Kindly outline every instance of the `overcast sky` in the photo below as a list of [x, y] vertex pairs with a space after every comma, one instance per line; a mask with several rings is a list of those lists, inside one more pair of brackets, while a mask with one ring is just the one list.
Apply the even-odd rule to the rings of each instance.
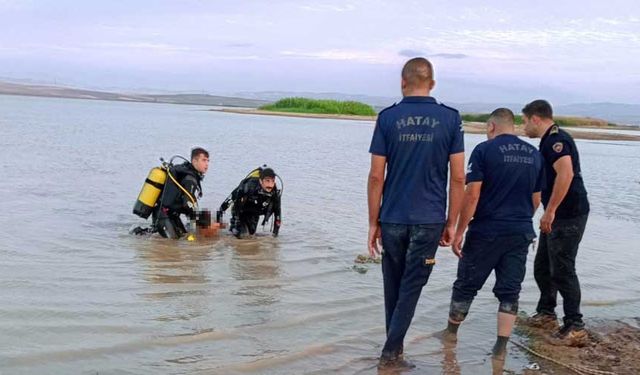
[[399, 95], [399, 72], [405, 60], [415, 56], [426, 56], [435, 64], [437, 87], [433, 94], [440, 99], [455, 102], [521, 102], [540, 97], [548, 98], [558, 104], [600, 101], [640, 103], [640, 6], [636, 0], [583, 1], [390, 1], [314, 1], [296, 0], [174, 1], [152, 0], [136, 1], [0, 0], [0, 78], [24, 78], [96, 88], [139, 90], [179, 90], [226, 94], [251, 91], [292, 91], [335, 92], [393, 97]]

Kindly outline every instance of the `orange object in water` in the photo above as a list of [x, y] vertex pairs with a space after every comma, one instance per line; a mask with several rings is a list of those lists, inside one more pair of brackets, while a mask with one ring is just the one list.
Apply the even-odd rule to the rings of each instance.
[[197, 228], [197, 233], [199, 237], [214, 237], [218, 235], [218, 232], [220, 227], [220, 223], [216, 223], [214, 222], [209, 226], [204, 228], [200, 227]]

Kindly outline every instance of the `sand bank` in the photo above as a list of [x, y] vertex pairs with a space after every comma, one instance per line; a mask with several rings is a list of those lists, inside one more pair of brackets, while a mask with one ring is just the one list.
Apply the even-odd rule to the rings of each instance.
[[[375, 122], [376, 116], [365, 116], [343, 115], [323, 114], [303, 113], [281, 112], [269, 111], [256, 109], [236, 108], [224, 108], [220, 109], [212, 109], [212, 111], [241, 114], [257, 115], [276, 116], [305, 118], [326, 119], [352, 120], [359, 121], [368, 121]], [[640, 141], [640, 130], [637, 135], [623, 134], [616, 133], [617, 127], [610, 127], [611, 132], [591, 132], [577, 128], [567, 127], [562, 128], [571, 133], [573, 137], [577, 139], [598, 140], [638, 141]], [[465, 133], [474, 134], [485, 134], [485, 124], [476, 122], [464, 122]], [[517, 131], [518, 135], [524, 135], [521, 127], [517, 127]], [[628, 130], [627, 126], [619, 129], [622, 130]]]

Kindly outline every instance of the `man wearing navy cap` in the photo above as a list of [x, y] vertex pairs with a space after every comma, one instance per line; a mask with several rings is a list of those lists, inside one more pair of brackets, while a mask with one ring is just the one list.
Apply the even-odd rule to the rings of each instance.
[[[464, 192], [464, 147], [462, 122], [458, 111], [438, 103], [429, 95], [435, 84], [431, 62], [423, 58], [413, 58], [404, 65], [401, 78], [403, 101], [380, 112], [376, 124], [370, 147], [371, 165], [368, 181], [369, 231], [368, 244], [370, 255], [375, 256], [379, 253], [378, 240], [382, 242], [382, 270], [383, 274], [387, 338], [380, 359], [379, 367], [413, 367], [403, 357], [403, 342], [412, 319], [422, 288], [427, 282], [435, 262], [435, 255], [438, 245], [449, 245], [455, 231], [455, 220], [459, 213]], [[447, 178], [450, 164], [451, 170], [449, 181], [449, 204], [447, 216]]]

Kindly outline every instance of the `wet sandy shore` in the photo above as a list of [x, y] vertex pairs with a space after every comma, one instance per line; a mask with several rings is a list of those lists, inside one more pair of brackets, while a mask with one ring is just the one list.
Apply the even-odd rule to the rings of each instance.
[[[212, 109], [211, 111], [242, 114], [291, 117], [304, 118], [329, 119], [349, 120], [362, 121], [375, 121], [376, 117], [372, 116], [338, 115], [302, 113], [268, 111], [256, 109], [230, 108], [223, 108], [221, 109]], [[630, 130], [624, 126], [619, 129], [615, 127], [607, 128], [607, 130], [612, 130], [612, 132], [592, 132], [569, 127], [564, 127], [564, 129], [571, 133], [573, 137], [577, 139], [598, 140], [638, 141], [640, 141], [640, 130], [637, 135], [621, 134], [614, 132], [617, 130]], [[465, 132], [472, 134], [485, 134], [485, 124], [478, 122], [464, 122]], [[518, 135], [524, 135], [521, 128], [517, 128]]]
[[581, 342], [571, 343], [575, 346], [558, 346], [550, 336], [550, 332], [541, 329], [528, 326], [524, 319], [519, 319], [517, 333], [513, 339], [522, 346], [531, 350], [528, 354], [532, 363], [536, 363], [541, 367], [539, 371], [525, 370], [525, 374], [543, 373], [552, 374], [597, 374], [601, 375], [620, 374], [640, 374], [640, 330], [638, 326], [640, 319], [632, 318], [625, 321], [617, 320], [601, 320], [593, 319], [587, 321], [588, 338]]

